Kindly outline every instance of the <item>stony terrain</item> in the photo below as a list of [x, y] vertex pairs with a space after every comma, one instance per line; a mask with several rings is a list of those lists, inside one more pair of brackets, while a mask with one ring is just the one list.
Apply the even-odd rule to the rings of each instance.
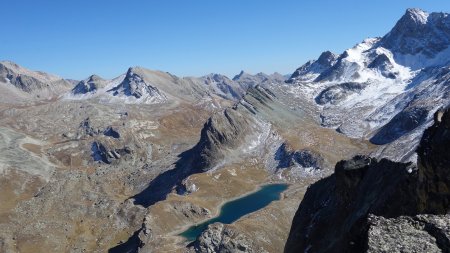
[[[192, 224], [213, 216], [224, 202], [257, 189], [257, 185], [277, 181], [294, 183], [280, 204], [270, 206], [236, 223], [235, 228], [251, 237], [265, 225], [265, 220], [272, 216], [273, 209], [284, 208], [278, 212], [283, 220], [275, 237], [261, 246], [273, 251], [283, 247], [291, 218], [306, 186], [328, 172], [328, 168], [342, 157], [350, 157], [353, 153], [373, 148], [369, 143], [352, 140], [332, 130], [321, 128], [310, 113], [315, 110], [313, 104], [304, 103], [303, 109], [290, 107], [286, 101], [296, 101], [291, 94], [250, 84], [247, 93], [234, 97], [211, 88], [212, 82], [198, 82], [204, 78], [178, 78], [165, 73], [133, 68], [124, 75], [112, 80], [104, 80], [95, 75], [75, 84], [73, 89], [49, 100], [38, 98], [1, 104], [2, 146], [2, 180], [9, 183], [2, 185], [7, 205], [2, 208], [1, 234], [3, 249], [8, 252], [30, 252], [51, 250], [61, 252], [105, 251], [133, 240], [133, 234], [142, 238], [142, 250], [183, 250], [188, 244], [177, 233]], [[190, 82], [193, 90], [181, 92], [179, 86]], [[341, 143], [342, 149], [334, 150], [335, 143]], [[302, 132], [298, 133], [297, 125], [303, 125]], [[268, 86], [273, 84], [266, 79], [262, 82]], [[229, 80], [230, 84], [237, 86], [237, 81]], [[114, 95], [115, 86], [121, 95]], [[134, 88], [143, 86], [155, 88]]]
[[385, 159], [378, 161], [371, 157], [358, 156], [350, 160], [340, 162], [336, 165], [334, 174], [313, 184], [306, 193], [294, 218], [285, 252], [301, 252], [305, 251], [324, 252], [448, 252], [450, 243], [448, 220], [448, 213], [450, 209], [450, 199], [448, 170], [450, 166], [448, 151], [450, 144], [450, 110], [436, 112], [434, 125], [425, 131], [419, 146], [417, 166], [410, 163], [398, 163]]

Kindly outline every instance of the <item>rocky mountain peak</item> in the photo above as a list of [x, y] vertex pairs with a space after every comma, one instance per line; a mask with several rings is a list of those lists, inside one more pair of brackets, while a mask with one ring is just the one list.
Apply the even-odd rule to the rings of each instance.
[[416, 24], [425, 24], [427, 21], [429, 14], [426, 12], [420, 9], [416, 8], [408, 8], [400, 21], [405, 22], [412, 22]]
[[140, 68], [134, 67], [130, 67], [128, 70], [124, 79], [119, 85], [107, 91], [112, 93], [112, 95], [115, 96], [127, 98], [133, 98], [133, 97], [139, 101], [144, 101], [147, 103], [162, 103], [168, 100], [167, 99], [166, 95], [160, 91], [157, 87], [151, 84], [145, 80], [143, 75], [140, 74]]
[[251, 75], [247, 73], [243, 70], [241, 70], [239, 74], [235, 75], [232, 79], [234, 81], [240, 80], [241, 79], [246, 76], [251, 76]]
[[129, 67], [127, 71], [125, 79], [129, 78], [135, 75], [135, 71], [133, 71], [137, 68], [133, 67]]
[[205, 84], [213, 88], [218, 95], [229, 98], [234, 99], [239, 99], [243, 95], [244, 91], [240, 85], [236, 82], [223, 75], [214, 73], [209, 74], [203, 77], [204, 81]]
[[346, 57], [346, 51], [341, 55], [336, 55], [330, 51], [326, 51], [321, 54], [317, 60], [313, 60], [309, 61], [297, 69], [286, 82], [289, 83], [293, 83], [297, 81], [308, 81], [313, 80], [326, 70], [330, 68], [340, 59]]
[[203, 77], [207, 80], [210, 81], [220, 82], [223, 81], [232, 81], [229, 78], [223, 75], [215, 73], [210, 73], [212, 74], [209, 74]]
[[414, 9], [412, 8], [407, 10], [394, 27], [381, 41], [380, 45], [398, 54], [408, 55], [406, 54], [415, 55], [421, 53], [430, 58], [434, 57], [438, 53], [446, 49], [450, 44], [450, 40], [448, 34], [450, 34], [450, 18], [447, 14], [441, 13], [432, 13], [430, 14], [419, 9]]
[[95, 74], [88, 77], [88, 78], [77, 83], [75, 87], [72, 90], [72, 94], [76, 95], [81, 94], [85, 94], [94, 92], [98, 90], [99, 88], [104, 86], [106, 82], [105, 81], [105, 80]]
[[103, 80], [100, 76], [93, 74], [95, 75], [91, 75], [88, 79], [88, 82], [96, 81], [100, 81]]
[[337, 55], [329, 51], [324, 51], [319, 57], [317, 61], [317, 63], [321, 64], [321, 65], [330, 67], [337, 58]]

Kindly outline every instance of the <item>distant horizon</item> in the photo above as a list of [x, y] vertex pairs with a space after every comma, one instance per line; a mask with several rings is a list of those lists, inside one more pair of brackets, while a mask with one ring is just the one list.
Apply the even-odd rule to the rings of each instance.
[[231, 79], [242, 70], [251, 74], [263, 73], [268, 74], [279, 73], [287, 76], [309, 60], [317, 59], [321, 52], [328, 51], [339, 54], [367, 38], [384, 36], [395, 24], [408, 8], [419, 8], [429, 12], [450, 12], [450, 2], [432, 0], [425, 2], [417, 0], [388, 1], [384, 0], [372, 3], [361, 3], [355, 0], [339, 1], [324, 0], [311, 3], [302, 3], [292, 0], [278, 2], [250, 0], [242, 3], [236, 0], [218, 3], [201, 0], [192, 3], [170, 0], [163, 3], [155, 1], [140, 1], [124, 4], [120, 1], [93, 1], [61, 2], [49, 1], [39, 2], [25, 0], [5, 3], [5, 10], [20, 10], [20, 18], [17, 18], [17, 11], [7, 11], [3, 14], [7, 24], [0, 39], [0, 55], [2, 61], [10, 61], [29, 69], [54, 74], [66, 79], [82, 80], [94, 74], [106, 79], [111, 79], [121, 75], [130, 67], [136, 66], [169, 73], [182, 77], [198, 77], [214, 73], [225, 75]]
[[[132, 66], [128, 67], [121, 73], [119, 73], [115, 76], [110, 77], [108, 78], [100, 75], [96, 73], [93, 73], [81, 79], [67, 78], [64, 77], [55, 73], [40, 69], [33, 69], [23, 65], [20, 63], [6, 59], [0, 59], [0, 63], [3, 62], [8, 62], [16, 64], [31, 71], [42, 72], [60, 77], [63, 79], [68, 80], [74, 80], [79, 81], [87, 79], [92, 76], [94, 75], [107, 80], [116, 78], [127, 73], [128, 69], [133, 68], [142, 68], [150, 70], [155, 71], [172, 74], [174, 75], [176, 74], [172, 73], [170, 71], [155, 69], [148, 68], [144, 66]], [[260, 73], [269, 75], [278, 74], [285, 76], [288, 75], [292, 75], [292, 74], [295, 70], [290, 73], [280, 73], [276, 71], [271, 73], [262, 72], [260, 71], [255, 73], [244, 70], [240, 70], [239, 72], [233, 75], [229, 76], [225, 74], [221, 73], [213, 73], [215, 72], [208, 73], [201, 75], [175, 75], [177, 76], [182, 78], [187, 77], [201, 77], [206, 76], [212, 74], [219, 74], [225, 76], [230, 79], [232, 79], [237, 76], [242, 72], [253, 75], [261, 74]]]

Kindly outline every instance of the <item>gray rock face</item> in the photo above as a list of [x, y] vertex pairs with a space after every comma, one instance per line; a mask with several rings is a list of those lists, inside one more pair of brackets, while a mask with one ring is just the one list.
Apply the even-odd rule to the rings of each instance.
[[386, 144], [392, 142], [426, 122], [429, 111], [426, 108], [414, 107], [412, 108], [407, 108], [403, 111], [398, 114], [387, 124], [382, 127], [370, 140], [373, 144], [381, 145]]
[[431, 215], [403, 216], [396, 218], [387, 219], [380, 216], [369, 215], [368, 222], [369, 223], [367, 252], [375, 253], [390, 252], [436, 252], [434, 253], [447, 252], [450, 250], [450, 215]]
[[261, 72], [254, 75], [252, 75], [243, 71], [242, 70], [239, 74], [233, 77], [233, 81], [241, 85], [244, 89], [248, 89], [254, 87], [258, 85], [261, 85], [273, 83], [282, 83], [285, 81], [285, 77], [278, 73], [274, 73], [270, 75]]
[[348, 57], [349, 55], [347, 51], [337, 57], [335, 64], [321, 72], [320, 71], [320, 75], [313, 81], [317, 82], [332, 81], [338, 79], [343, 76], [347, 74], [350, 74], [348, 72], [349, 68], [357, 71], [352, 71], [351, 75], [351, 79], [357, 79], [360, 77], [358, 71], [361, 67], [358, 63], [354, 62], [345, 61], [344, 59]]
[[107, 91], [113, 93], [113, 96], [118, 96], [123, 95], [129, 97], [131, 96], [137, 99], [147, 99], [155, 103], [159, 103], [166, 102], [167, 98], [157, 87], [153, 86], [145, 81], [142, 77], [135, 73], [134, 72], [133, 68], [130, 68], [127, 73], [125, 79], [117, 86]]
[[3, 82], [9, 82], [19, 89], [24, 91], [26, 92], [30, 92], [36, 89], [41, 89], [47, 87], [48, 85], [33, 77], [29, 76], [21, 75], [16, 73], [7, 66], [4, 64], [0, 63], [0, 75]]
[[380, 43], [383, 47], [390, 49], [401, 54], [407, 54], [414, 55], [421, 53], [429, 57], [431, 57], [444, 50], [450, 45], [450, 18], [447, 14], [441, 13], [433, 13], [429, 14], [419, 9], [408, 9], [403, 17], [399, 20], [395, 26], [387, 35], [383, 37]]
[[78, 82], [74, 88], [72, 89], [72, 93], [76, 95], [81, 94], [85, 94], [94, 92], [98, 90], [99, 88], [104, 87], [105, 83], [107, 82], [98, 76], [94, 75], [93, 75], [88, 78], [88, 79]]
[[4, 83], [8, 83], [14, 86], [21, 91], [32, 94], [42, 95], [46, 95], [46, 92], [50, 94], [54, 95], [60, 91], [67, 89], [71, 84], [67, 81], [61, 78], [37, 71], [33, 71], [23, 68], [15, 63], [9, 62], [0, 62], [0, 82]]
[[[437, 112], [435, 116], [435, 124], [426, 130], [422, 138], [418, 151], [418, 167], [411, 164], [397, 163], [384, 159], [380, 161], [369, 157], [359, 156], [347, 161], [342, 161], [336, 164], [335, 173], [330, 177], [320, 180], [309, 188], [294, 218], [289, 237], [284, 252], [361, 252], [367, 250], [367, 246], [369, 226], [367, 220], [368, 215], [372, 214], [386, 218], [393, 218], [404, 215], [413, 216], [420, 214], [446, 214], [450, 209], [450, 178], [448, 174], [450, 167], [450, 161], [448, 157], [448, 147], [450, 147], [450, 110]], [[409, 238], [408, 231], [396, 231], [395, 227], [386, 234], [382, 234], [389, 240], [390, 236], [397, 238], [405, 236]], [[376, 226], [381, 226], [381, 229], [387, 229], [391, 226], [389, 222], [385, 224], [374, 222], [375, 226], [372, 230], [372, 235], [376, 236]], [[371, 252], [387, 252], [377, 247], [377, 238], [373, 236]], [[442, 244], [438, 239], [429, 250], [441, 248]], [[442, 234], [433, 236], [442, 239], [444, 244], [449, 241]], [[420, 224], [425, 224], [425, 230], [430, 226], [424, 221], [417, 226], [420, 230]], [[449, 230], [446, 222], [440, 229]], [[415, 236], [419, 232], [415, 233], [410, 236]]]
[[351, 94], [356, 93], [363, 89], [367, 86], [367, 83], [347, 82], [348, 83], [343, 83], [331, 86], [323, 90], [315, 99], [316, 103], [321, 104], [319, 105], [332, 104], [336, 104], [341, 101], [343, 100]]
[[226, 109], [226, 110], [218, 114], [213, 115], [205, 124], [201, 132], [200, 140], [194, 149], [198, 151], [193, 163], [195, 164], [204, 171], [211, 169], [220, 160], [224, 158], [224, 154], [220, 151], [224, 149], [236, 147], [241, 144], [241, 137], [248, 134], [249, 126], [251, 123], [236, 110], [232, 109]]
[[398, 73], [394, 71], [392, 71], [393, 69], [393, 64], [389, 58], [386, 54], [382, 53], [383, 54], [373, 55], [374, 59], [367, 67], [367, 68], [374, 69], [378, 70], [384, 77], [391, 79], [395, 79], [398, 77]]
[[96, 141], [91, 144], [92, 157], [95, 161], [102, 162], [107, 164], [111, 164], [114, 160], [118, 160], [122, 158], [123, 156], [131, 154], [133, 152], [128, 147], [118, 148], [110, 148], [98, 141]]
[[333, 66], [336, 62], [338, 58], [338, 55], [336, 55], [329, 51], [326, 51], [321, 54], [317, 60], [310, 61], [303, 65], [294, 72], [291, 76], [286, 82], [289, 83], [293, 83], [297, 81], [298, 80], [306, 80], [308, 79], [307, 75], [310, 74], [319, 74]]
[[244, 235], [239, 233], [232, 229], [229, 225], [225, 225], [221, 223], [215, 223], [208, 226], [208, 229], [204, 231], [194, 243], [193, 248], [194, 252], [205, 253], [229, 253], [246, 252], [250, 253], [257, 252], [266, 252], [261, 249], [256, 248], [252, 240]]
[[217, 94], [230, 99], [239, 99], [244, 95], [246, 88], [247, 87], [241, 87], [240, 83], [235, 82], [227, 77], [222, 75], [216, 74], [211, 74], [206, 76], [202, 77], [204, 79], [204, 83], [208, 86], [214, 87], [212, 88], [214, 89], [218, 89]]
[[323, 166], [323, 158], [319, 155], [312, 152], [313, 151], [305, 150], [291, 151], [284, 142], [277, 150], [275, 154], [275, 159], [278, 163], [277, 169], [287, 168], [296, 165], [304, 168], [308, 168], [321, 169]]

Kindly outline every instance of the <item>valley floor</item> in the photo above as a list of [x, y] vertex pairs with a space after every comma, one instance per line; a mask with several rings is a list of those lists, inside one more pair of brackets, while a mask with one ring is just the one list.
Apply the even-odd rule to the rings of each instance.
[[[182, 181], [184, 187], [195, 187], [189, 194], [180, 195], [174, 190], [169, 190], [168, 196], [148, 207], [135, 204], [132, 197], [145, 189], [152, 180], [162, 173], [171, 170], [181, 154], [192, 147], [198, 140], [203, 124], [214, 111], [185, 104], [164, 105], [164, 110], [158, 105], [140, 106], [56, 100], [32, 106], [0, 106], [0, 141], [2, 205], [0, 211], [0, 244], [6, 252], [103, 252], [122, 244], [138, 231], [143, 252], [148, 249], [163, 252], [183, 252], [189, 249], [188, 242], [177, 235], [188, 227], [217, 215], [222, 204], [256, 190], [261, 185], [274, 182], [287, 182], [290, 186], [281, 199], [258, 211], [243, 217], [228, 227], [246, 238], [251, 238], [251, 245], [269, 252], [280, 252], [287, 238], [292, 217], [308, 185], [331, 172], [331, 165], [342, 158], [349, 157], [355, 153], [370, 150], [369, 144], [348, 138], [331, 130], [322, 128], [299, 112], [286, 111], [281, 114], [274, 113], [272, 109], [283, 112], [285, 105], [273, 102], [271, 110], [261, 111], [262, 120], [270, 123], [271, 138], [262, 141], [261, 150], [226, 162], [207, 172], [192, 174]], [[287, 142], [293, 150], [308, 148], [320, 153], [325, 159], [324, 170], [308, 172], [293, 167], [277, 170], [267, 170], [268, 162], [273, 160], [274, 149]], [[111, 150], [131, 149], [131, 152], [109, 160], [110, 164], [93, 160], [93, 143], [100, 143]], [[109, 126], [121, 133], [118, 139], [102, 134]], [[338, 150], [333, 146], [340, 142]]]

